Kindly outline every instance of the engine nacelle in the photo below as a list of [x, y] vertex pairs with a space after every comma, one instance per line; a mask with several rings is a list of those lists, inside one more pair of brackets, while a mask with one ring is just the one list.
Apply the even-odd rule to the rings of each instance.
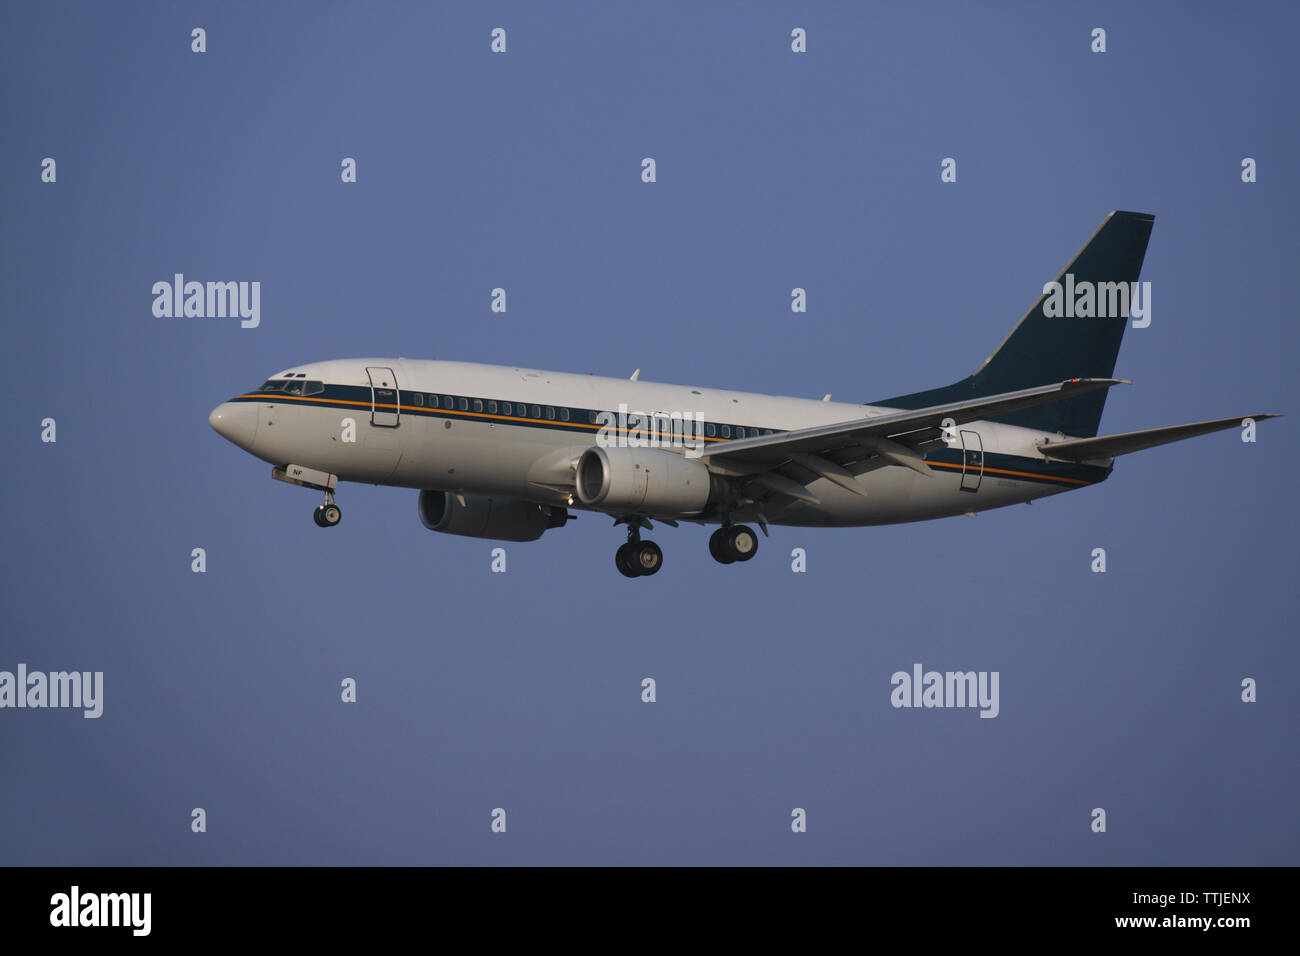
[[668, 517], [696, 515], [703, 511], [719, 488], [719, 482], [703, 462], [670, 451], [648, 448], [595, 446], [589, 449], [579, 458], [576, 469], [576, 495], [584, 505], [611, 512]]
[[460, 494], [433, 490], [422, 490], [419, 495], [418, 510], [421, 523], [430, 530], [470, 537], [520, 542], [537, 540], [547, 528], [564, 526], [569, 516], [566, 509], [540, 505], [502, 496]]

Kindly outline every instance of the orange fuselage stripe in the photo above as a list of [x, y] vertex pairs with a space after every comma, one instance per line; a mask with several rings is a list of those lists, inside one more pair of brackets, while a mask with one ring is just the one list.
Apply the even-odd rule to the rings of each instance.
[[[1011, 470], [988, 467], [983, 467], [982, 472], [992, 474], [1002, 474], [1020, 477], [1041, 478], [1081, 485], [1088, 485], [1092, 482], [1060, 476], [1029, 473]], [[925, 462], [932, 467], [943, 467], [964, 470], [964, 466], [959, 463], [929, 461]]]
[[[320, 399], [310, 396], [300, 396], [253, 393], [239, 397], [262, 399], [274, 401], [293, 400], [391, 410], [417, 412], [429, 411], [428, 407], [370, 403], [338, 399]], [[488, 418], [502, 421], [529, 422], [544, 421], [549, 424], [593, 430], [599, 430], [605, 426], [569, 421], [545, 420], [480, 412], [438, 408], [437, 412], [479, 418]], [[983, 467], [983, 473], [1056, 481], [1083, 486], [1093, 484], [1087, 481], [1054, 475], [1037, 474], [999, 468]], [[959, 463], [927, 461], [929, 466], [965, 470], [965, 466]], [[705, 442], [724, 442], [732, 439], [702, 437]], [[614, 431], [641, 431], [613, 428]]]

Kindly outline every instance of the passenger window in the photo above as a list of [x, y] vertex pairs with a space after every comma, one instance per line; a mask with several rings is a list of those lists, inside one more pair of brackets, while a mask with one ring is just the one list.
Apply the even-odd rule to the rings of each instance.
[[408, 392], [407, 395], [409, 402], [415, 406], [420, 407], [424, 407], [424, 398], [423, 393], [415, 392]]
[[489, 400], [487, 403], [487, 411], [491, 414], [496, 414], [498, 410], [497, 402], [493, 400]]
[[480, 399], [473, 399], [473, 411], [479, 413], [483, 412], [484, 408], [483, 401]]
[[512, 403], [508, 402], [502, 402], [501, 405], [503, 415], [513, 416]]
[[461, 397], [457, 399], [457, 406], [459, 410], [464, 411], [468, 411], [468, 401], [465, 397]]
[[555, 408], [548, 405], [545, 409], [545, 415], [546, 419], [550, 420], [554, 420], [556, 416]]
[[324, 386], [323, 382], [315, 380], [309, 380], [304, 385], [304, 395], [310, 395], [319, 394], [324, 391]]
[[437, 395], [431, 393], [427, 395], [426, 401], [427, 407], [434, 408], [439, 408], [439, 400]]
[[597, 422], [598, 414], [595, 410], [591, 410], [588, 414], [590, 424], [596, 424]]
[[746, 431], [744, 427], [738, 426], [736, 430], [736, 435], [738, 438], [742, 438], [746, 437]]
[[452, 396], [448, 395], [442, 395], [442, 407], [449, 410], [454, 409], [454, 401]]
[[560, 419], [566, 422], [570, 420], [570, 413], [568, 408], [561, 408], [559, 411]]
[[716, 428], [713, 422], [706, 422], [705, 427], [705, 436], [711, 438], [716, 436]]
[[531, 405], [531, 418], [541, 418], [541, 412], [540, 407], [536, 405]]
[[724, 424], [720, 426], [721, 432], [721, 437], [726, 438], [730, 438], [730, 425]]

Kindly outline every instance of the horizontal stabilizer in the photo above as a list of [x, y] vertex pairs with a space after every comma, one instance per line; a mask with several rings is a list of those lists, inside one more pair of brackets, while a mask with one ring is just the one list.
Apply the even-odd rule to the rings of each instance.
[[1074, 462], [1107, 459], [1156, 446], [1221, 430], [1238, 427], [1248, 418], [1258, 421], [1279, 416], [1272, 414], [1251, 415], [1095, 437], [1045, 443], [1038, 448], [1045, 457]]

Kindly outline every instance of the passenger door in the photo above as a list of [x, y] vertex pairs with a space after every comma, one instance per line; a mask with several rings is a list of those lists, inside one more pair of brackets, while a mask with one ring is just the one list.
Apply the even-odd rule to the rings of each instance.
[[983, 457], [982, 440], [978, 432], [963, 429], [960, 433], [963, 447], [963, 467], [960, 486], [960, 491], [977, 492], [981, 481], [983, 468]]
[[393, 370], [385, 367], [366, 367], [371, 386], [372, 404], [371, 424], [378, 427], [395, 428], [400, 425], [400, 394]]

